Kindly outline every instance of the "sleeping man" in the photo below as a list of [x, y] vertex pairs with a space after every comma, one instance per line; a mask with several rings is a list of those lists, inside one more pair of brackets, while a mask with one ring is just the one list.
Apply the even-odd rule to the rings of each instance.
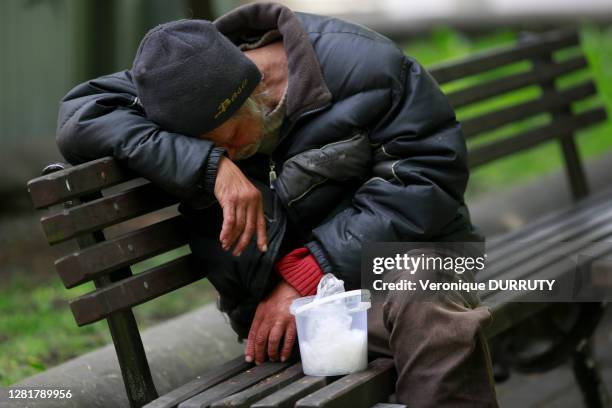
[[[359, 289], [361, 248], [365, 242], [477, 241], [463, 197], [468, 177], [464, 137], [452, 107], [431, 76], [387, 38], [363, 27], [338, 19], [296, 12], [275, 3], [253, 3], [230, 12], [215, 21], [181, 20], [153, 28], [141, 42], [132, 69], [88, 81], [71, 90], [61, 103], [57, 133], [59, 149], [68, 161], [76, 163], [110, 155], [182, 200], [180, 210], [189, 224], [191, 249], [219, 293], [221, 309], [229, 315], [233, 328], [246, 341], [246, 361], [285, 360], [290, 356], [296, 339], [295, 321], [288, 305], [298, 297], [314, 294], [321, 277], [328, 272], [343, 280], [347, 289]], [[393, 357], [398, 373], [396, 392], [397, 400], [412, 407], [497, 407], [486, 343], [481, 329], [490, 319], [489, 310], [469, 300], [449, 302], [411, 302], [396, 294], [375, 305], [369, 314], [369, 350]]]

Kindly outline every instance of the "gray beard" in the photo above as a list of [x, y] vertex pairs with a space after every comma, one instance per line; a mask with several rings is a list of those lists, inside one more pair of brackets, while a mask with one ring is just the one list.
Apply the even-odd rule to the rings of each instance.
[[256, 143], [250, 144], [241, 148], [241, 149], [237, 151], [234, 159], [237, 160], [243, 160], [248, 158], [256, 154], [261, 144], [261, 139], [260, 141]]

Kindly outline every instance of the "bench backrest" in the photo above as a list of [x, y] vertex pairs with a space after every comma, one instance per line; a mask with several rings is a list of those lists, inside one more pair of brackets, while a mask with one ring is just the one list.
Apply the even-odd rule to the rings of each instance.
[[[78, 325], [85, 325], [107, 318], [131, 406], [140, 407], [157, 397], [137, 325], [131, 308], [205, 277], [203, 269], [192, 267], [192, 255], [186, 255], [134, 275], [130, 267], [136, 263], [187, 244], [181, 218], [174, 211], [162, 218], [150, 216], [152, 212], [174, 205], [177, 200], [146, 181], [125, 170], [112, 158], [108, 157], [64, 169], [62, 165], [47, 166], [46, 174], [27, 183], [35, 208], [49, 210], [40, 220], [49, 244], [54, 245], [73, 239], [77, 247], [55, 261], [56, 268], [67, 289], [92, 281], [97, 289], [70, 301], [70, 307]], [[111, 234], [108, 227], [121, 227], [120, 233]]]
[[[180, 217], [174, 212], [167, 218], [150, 217], [152, 212], [175, 205], [177, 200], [146, 181], [125, 170], [113, 158], [104, 158], [66, 169], [50, 166], [49, 173], [27, 183], [35, 208], [50, 210], [40, 220], [50, 245], [74, 240], [78, 248], [57, 259], [55, 266], [67, 289], [93, 280], [96, 290], [69, 302], [77, 325], [83, 326], [107, 318], [130, 401], [133, 406], [141, 406], [155, 398], [156, 393], [136, 323], [130, 308], [205, 277], [205, 271], [192, 265], [192, 255], [186, 255], [134, 275], [129, 267], [137, 263], [186, 244], [186, 235]], [[441, 85], [456, 81], [469, 84], [462, 89], [447, 93], [455, 108], [461, 109], [515, 90], [536, 85], [541, 88], [541, 95], [535, 99], [485, 113], [463, 121], [465, 134], [469, 141], [506, 125], [543, 113], [550, 113], [550, 123], [511, 136], [478, 144], [470, 150], [470, 164], [472, 168], [552, 140], [561, 141], [573, 192], [576, 198], [584, 197], [588, 190], [573, 138], [575, 130], [605, 119], [605, 110], [598, 108], [573, 114], [572, 103], [596, 94], [594, 83], [590, 81], [562, 90], [555, 86], [555, 80], [564, 75], [586, 67], [587, 63], [582, 55], [575, 55], [567, 60], [556, 62], [553, 53], [580, 44], [576, 31], [563, 31], [529, 37], [515, 46], [479, 55], [429, 70]], [[532, 61], [531, 68], [524, 72], [484, 80], [474, 77], [521, 61]], [[110, 234], [108, 227], [121, 226], [121, 233]]]
[[[579, 111], [574, 104], [597, 94], [596, 88], [591, 78], [570, 86], [561, 87], [559, 82], [569, 75], [588, 68], [588, 64], [579, 47], [580, 39], [575, 28], [538, 34], [523, 34], [518, 44], [476, 55], [459, 62], [452, 62], [428, 70], [445, 89], [452, 104], [459, 113], [469, 147], [469, 166], [474, 168], [551, 141], [558, 141], [561, 145], [567, 175], [574, 199], [584, 198], [588, 193], [588, 185], [574, 138], [576, 131], [607, 119], [604, 107], [598, 106]], [[499, 130], [522, 121], [526, 125], [517, 131], [501, 135]], [[527, 100], [519, 94], [526, 91], [531, 97]], [[495, 106], [483, 113], [483, 106]], [[512, 99], [524, 99], [518, 103]], [[532, 96], [535, 87], [536, 95]]]

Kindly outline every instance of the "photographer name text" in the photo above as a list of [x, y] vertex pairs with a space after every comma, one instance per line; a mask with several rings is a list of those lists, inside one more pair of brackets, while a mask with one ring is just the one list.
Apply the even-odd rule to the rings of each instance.
[[552, 291], [556, 280], [537, 279], [527, 280], [489, 280], [486, 282], [465, 282], [461, 281], [455, 282], [437, 282], [424, 279], [415, 281], [405, 280], [400, 280], [393, 282], [386, 282], [382, 280], [373, 280], [372, 289], [379, 291], [464, 291], [468, 292], [477, 291], [493, 290], [512, 291]]

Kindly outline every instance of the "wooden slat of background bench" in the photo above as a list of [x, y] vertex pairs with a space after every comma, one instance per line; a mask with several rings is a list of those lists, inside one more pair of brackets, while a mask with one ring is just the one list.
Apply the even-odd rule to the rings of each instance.
[[470, 153], [469, 158], [469, 167], [473, 168], [520, 151], [530, 148], [548, 141], [570, 135], [575, 131], [605, 120], [607, 116], [604, 108], [595, 108], [584, 112], [553, 121], [548, 125], [527, 131], [511, 137], [487, 143], [474, 148]]
[[[491, 308], [493, 312], [492, 324], [484, 330], [489, 338], [511, 327], [513, 323], [516, 323], [534, 314], [553, 303], [574, 298], [574, 301], [590, 301], [590, 299], [575, 299], [575, 289], [585, 283], [578, 281], [578, 287], [574, 273], [582, 264], [590, 263], [591, 259], [587, 258], [578, 258], [571, 260], [563, 257], [541, 269], [537, 270], [537, 279], [555, 279], [558, 292], [555, 299], [544, 298], [543, 293], [507, 291], [484, 291], [481, 295], [483, 303]], [[612, 244], [595, 248], [589, 251], [593, 258], [598, 258], [612, 255]], [[529, 273], [525, 274], [524, 278], [533, 278], [534, 270]], [[504, 275], [498, 278], [505, 279]]]
[[125, 266], [132, 265], [140, 261], [184, 245], [187, 241], [183, 223], [180, 217], [175, 217], [100, 243], [82, 250], [76, 251], [55, 261], [56, 268], [65, 286], [70, 288], [108, 273]]
[[244, 357], [240, 356], [212, 369], [208, 370], [193, 380], [175, 389], [144, 406], [143, 408], [176, 408], [178, 404], [224, 381], [233, 376], [252, 368], [254, 364], [245, 362]]
[[[570, 242], [565, 242], [562, 246], [558, 247], [553, 245], [542, 250], [537, 256], [524, 254], [519, 251], [516, 254], [515, 259], [503, 264], [503, 268], [496, 267], [494, 262], [484, 270], [478, 274], [477, 280], [484, 281], [502, 276], [506, 279], [522, 279], [533, 271], [541, 270], [549, 264], [559, 259], [567, 259], [569, 255], [577, 254], [586, 249], [595, 242], [604, 242], [612, 236], [612, 224], [611, 222], [590, 229], [588, 233], [576, 238]], [[525, 247], [531, 245], [532, 241], [525, 241]], [[563, 248], [563, 252], [559, 251]]]
[[489, 339], [493, 338], [528, 318], [545, 309], [549, 304], [541, 302], [540, 303], [532, 302], [527, 303], [523, 302], [505, 302], [507, 298], [500, 297], [491, 298], [487, 300], [483, 300], [483, 304], [488, 305], [492, 313], [491, 323], [483, 329], [484, 335]]
[[563, 30], [543, 34], [539, 36], [537, 42], [531, 41], [509, 46], [489, 52], [483, 52], [476, 56], [469, 57], [459, 62], [452, 62], [440, 65], [429, 70], [439, 84], [443, 84], [455, 80], [460, 79], [502, 66], [548, 53], [563, 48], [575, 46], [579, 44], [579, 36], [575, 29]]
[[126, 181], [134, 176], [124, 169], [111, 157], [106, 157], [97, 160], [39, 177], [28, 182], [28, 190], [35, 208], [44, 208], [67, 201], [73, 198], [79, 197]]
[[[487, 304], [494, 303], [499, 300], [506, 302], [523, 303], [544, 303], [567, 302], [571, 300], [573, 295], [574, 287], [575, 272], [581, 261], [573, 261], [562, 256], [561, 258], [553, 259], [542, 267], [536, 270], [521, 270], [514, 276], [498, 275], [495, 279], [505, 280], [526, 279], [534, 278], [541, 279], [551, 279], [555, 280], [555, 292], [550, 295], [555, 297], [545, 298], [542, 292], [537, 291], [503, 290], [505, 291], [487, 289], [479, 292], [482, 301]], [[612, 253], [612, 249], [609, 247], [605, 253]], [[500, 292], [504, 295], [501, 297], [497, 297]], [[534, 272], [537, 272], [537, 276], [534, 276]]]
[[601, 224], [612, 220], [612, 208], [608, 205], [591, 210], [575, 213], [563, 220], [562, 223], [553, 223], [539, 230], [534, 231], [532, 235], [525, 235], [519, 240], [506, 241], [506, 245], [496, 247], [494, 250], [487, 250], [488, 259], [496, 263], [490, 266], [498, 271], [501, 268], [513, 266], [516, 256], [519, 252], [521, 257], [528, 258], [537, 254], [551, 245], [551, 243], [558, 243], [580, 238], [583, 235]]
[[175, 204], [177, 200], [150, 183], [75, 206], [57, 213], [41, 218], [41, 222], [50, 244], [54, 244], [65, 241], [78, 235], [98, 230], [144, 214]]
[[292, 364], [288, 362], [283, 363], [267, 362], [255, 367], [254, 367], [231, 378], [218, 384], [195, 396], [179, 404], [178, 408], [207, 408], [213, 403], [253, 385], [263, 380], [284, 370]]
[[301, 363], [297, 363], [279, 373], [269, 377], [250, 387], [237, 393], [215, 402], [210, 406], [213, 408], [221, 408], [225, 407], [244, 408], [250, 407], [252, 403], [262, 399], [285, 386], [298, 380], [304, 376]]
[[584, 83], [559, 91], [558, 93], [546, 95], [536, 99], [514, 105], [491, 112], [486, 113], [479, 116], [467, 119], [462, 121], [463, 132], [466, 138], [469, 139], [483, 132], [504, 126], [539, 114], [546, 113], [550, 110], [562, 107], [596, 94], [595, 84], [591, 81], [585, 81]]
[[166, 263], [120, 281], [116, 282], [70, 301], [70, 306], [78, 326], [89, 324], [104, 318], [114, 312], [130, 308], [189, 284], [205, 277], [207, 272], [200, 267], [198, 267], [191, 254]]
[[368, 368], [364, 371], [345, 376], [334, 382], [297, 401], [296, 408], [320, 408], [369, 407], [379, 402], [387, 400], [388, 396], [394, 392], [396, 374], [393, 360], [390, 359], [380, 358], [369, 363]]
[[[519, 293], [508, 291], [488, 291], [482, 295], [483, 303], [491, 308], [493, 315], [491, 324], [485, 328], [485, 335], [490, 338], [508, 329], [527, 318], [539, 312], [551, 304], [543, 301], [535, 295], [531, 293]], [[575, 270], [577, 264], [562, 258], [556, 263], [551, 264], [543, 269], [537, 271], [538, 274], [537, 279], [558, 279], [560, 286], [560, 292], [568, 297], [572, 295], [575, 287], [573, 277], [570, 273]], [[612, 255], [612, 245], [608, 247], [600, 247], [591, 251], [593, 256], [598, 257]]]
[[461, 90], [452, 92], [447, 95], [453, 107], [456, 109], [519, 89], [555, 79], [563, 75], [570, 73], [579, 69], [587, 67], [587, 60], [582, 56], [578, 56], [562, 62], [548, 65], [545, 69], [539, 68], [535, 68], [529, 71], [505, 76], [501, 78], [489, 81], [483, 82]]
[[259, 401], [253, 404], [251, 408], [293, 408], [295, 403], [300, 399], [322, 388], [328, 384], [330, 380], [326, 377], [321, 377], [305, 376]]
[[550, 228], [556, 228], [556, 225], [564, 225], [564, 222], [574, 222], [575, 219], [580, 220], [581, 218], [575, 216], [578, 214], [584, 214], [584, 216], [589, 217], [595, 212], [608, 207], [612, 201], [612, 187], [592, 194], [587, 198], [569, 207], [560, 209], [543, 216], [516, 230], [500, 235], [491, 237], [487, 239], [487, 247], [489, 252], [507, 247], [508, 243], [525, 240], [525, 237], [532, 236], [539, 231], [547, 234]]
[[[491, 338], [499, 334], [548, 307], [551, 303], [542, 301], [541, 297], [531, 293], [518, 293], [511, 291], [486, 291], [480, 295], [484, 304], [490, 307], [493, 313], [492, 321], [484, 330], [486, 337]], [[560, 291], [568, 298], [573, 295], [574, 288], [573, 273], [581, 262], [590, 262], [589, 259], [571, 261], [564, 257], [540, 269], [532, 270], [524, 275], [525, 279], [533, 276], [536, 271], [538, 279], [557, 279], [560, 284]], [[612, 255], [612, 244], [605, 246], [599, 246], [589, 251], [593, 258]], [[500, 276], [501, 279], [507, 276]]]
[[[519, 293], [511, 291], [495, 291], [485, 290], [480, 293], [483, 303], [491, 308], [493, 315], [492, 323], [485, 328], [485, 334], [489, 339], [508, 329], [527, 318], [539, 312], [551, 304], [541, 300], [541, 296], [531, 293]], [[548, 256], [539, 254], [538, 258], [528, 259], [525, 264], [519, 265], [514, 269], [487, 278], [500, 279], [523, 279], [527, 278], [548, 279], [556, 279], [561, 294], [569, 298], [573, 296], [574, 284], [574, 274], [581, 263], [590, 262], [590, 259], [569, 258], [570, 253], [560, 254], [553, 253]], [[587, 241], [581, 248], [589, 247], [589, 255], [595, 258], [612, 255], [612, 244], [593, 247]], [[484, 281], [485, 277], [477, 276], [477, 281]]]
[[[612, 189], [606, 189], [586, 199], [572, 207], [558, 211], [539, 220], [525, 228], [509, 233], [490, 241], [487, 252], [491, 259], [513, 258], [498, 265], [493, 264], [476, 276], [476, 280], [481, 282], [490, 279], [510, 279], [534, 277], [541, 279], [569, 279], [576, 268], [578, 259], [568, 262], [563, 261], [571, 254], [555, 254], [555, 243], [572, 240], [579, 240], [576, 250], [590, 247], [594, 239], [606, 239], [610, 241], [612, 234], [608, 226], [612, 225]], [[495, 336], [547, 307], [549, 303], [537, 302], [520, 302], [521, 296], [513, 292], [487, 291], [481, 293], [482, 302], [489, 306], [493, 312], [492, 324], [485, 328], [485, 334], [489, 339]], [[608, 248], [603, 244], [588, 252], [596, 256], [608, 256], [612, 254], [612, 243]]]
[[[580, 234], [565, 241], [556, 240], [552, 238], [541, 240], [536, 240], [522, 241], [515, 252], [504, 256], [494, 257], [489, 256], [486, 270], [482, 275], [481, 279], [489, 279], [504, 274], [512, 269], [522, 268], [526, 268], [532, 259], [549, 257], [548, 253], [554, 253], [558, 254], [560, 250], [567, 251], [571, 250], [570, 246], [575, 244], [581, 248], [597, 241], [590, 239], [593, 237], [599, 237], [603, 240], [609, 239], [609, 230], [598, 228], [602, 225], [598, 222], [594, 222], [591, 227], [585, 226], [585, 229], [580, 232]], [[607, 216], [599, 219], [609, 224], [612, 223], [612, 211], [608, 211]]]
[[510, 256], [518, 251], [525, 250], [525, 243], [527, 242], [532, 244], [541, 241], [551, 242], [549, 241], [561, 242], [584, 232], [585, 228], [589, 228], [600, 221], [608, 219], [609, 207], [606, 203], [601, 203], [603, 204], [588, 211], [585, 210], [566, 215], [567, 217], [557, 223], [555, 219], [547, 225], [543, 224], [540, 229], [533, 230], [531, 234], [521, 234], [520, 236], [502, 241], [498, 244], [488, 246], [487, 254], [492, 259], [499, 259]]

